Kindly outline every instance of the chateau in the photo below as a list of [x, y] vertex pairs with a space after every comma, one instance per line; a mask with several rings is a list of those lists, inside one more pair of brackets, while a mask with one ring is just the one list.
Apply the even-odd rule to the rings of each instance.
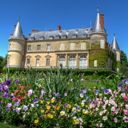
[[58, 25], [57, 30], [43, 31], [32, 30], [31, 34], [27, 37], [24, 36], [22, 31], [22, 27], [21, 26], [20, 21], [18, 21], [15, 27], [14, 31], [11, 35], [9, 39], [8, 61], [8, 62], [7, 66], [11, 67], [24, 68], [32, 67], [33, 68], [48, 68], [52, 67], [53, 68], [60, 67], [60, 65], [64, 68], [78, 68], [82, 69], [97, 68], [99, 69], [102, 68], [104, 69], [119, 70], [120, 56], [120, 51], [115, 35], [111, 45], [108, 41], [107, 38], [107, 34], [105, 30], [104, 23], [104, 14], [99, 12], [97, 12], [97, 14], [94, 26], [89, 28], [85, 28], [75, 29], [63, 30], [60, 25], [59, 27]]

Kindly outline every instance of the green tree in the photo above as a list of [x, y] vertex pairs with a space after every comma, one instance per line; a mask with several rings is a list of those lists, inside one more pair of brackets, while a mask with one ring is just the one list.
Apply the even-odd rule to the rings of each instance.
[[127, 77], [128, 77], [128, 59], [126, 55], [122, 50], [121, 53], [121, 70], [120, 68], [121, 73]]

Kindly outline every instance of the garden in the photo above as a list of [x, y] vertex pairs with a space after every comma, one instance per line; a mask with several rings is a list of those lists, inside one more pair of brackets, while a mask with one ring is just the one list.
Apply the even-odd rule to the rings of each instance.
[[108, 128], [108, 127], [115, 128], [127, 128], [128, 124], [128, 79], [119, 74], [113, 73], [113, 74], [97, 76], [97, 72], [91, 73], [91, 75], [87, 75], [87, 73], [75, 73], [72, 71], [65, 71], [65, 72], [60, 69], [58, 69], [55, 71], [50, 70], [46, 72], [37, 71], [30, 69], [26, 71], [16, 71], [12, 72], [8, 71], [0, 74], [0, 122], [1, 122], [0, 126], [7, 128], [18, 128], [16, 127], [23, 128], [101, 128], [99, 127]]

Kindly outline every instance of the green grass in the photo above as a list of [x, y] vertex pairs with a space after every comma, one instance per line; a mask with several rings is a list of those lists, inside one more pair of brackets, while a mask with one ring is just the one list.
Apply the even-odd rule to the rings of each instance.
[[1, 122], [0, 123], [0, 128], [18, 128], [18, 127], [11, 125]]

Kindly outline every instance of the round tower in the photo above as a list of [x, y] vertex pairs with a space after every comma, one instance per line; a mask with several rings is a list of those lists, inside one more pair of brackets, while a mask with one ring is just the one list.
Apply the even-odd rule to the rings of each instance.
[[9, 40], [9, 44], [8, 57], [8, 61], [7, 66], [12, 67], [19, 68], [23, 68], [24, 66], [24, 62], [25, 46], [25, 38], [24, 38], [20, 22], [19, 20], [16, 25], [13, 33], [10, 37]]
[[89, 62], [91, 67], [94, 68], [108, 68], [108, 63], [107, 65], [108, 57], [108, 50], [107, 52], [108, 46], [107, 39], [107, 35], [105, 31], [104, 24], [104, 14], [99, 12], [98, 10], [94, 26], [93, 25], [92, 30], [90, 38], [91, 43], [90, 50], [91, 48], [90, 53], [90, 62]]
[[121, 53], [117, 42], [115, 34], [114, 35], [113, 41], [111, 46], [113, 51], [114, 51], [115, 55], [116, 63], [116, 70], [118, 73], [120, 69], [120, 65]]

